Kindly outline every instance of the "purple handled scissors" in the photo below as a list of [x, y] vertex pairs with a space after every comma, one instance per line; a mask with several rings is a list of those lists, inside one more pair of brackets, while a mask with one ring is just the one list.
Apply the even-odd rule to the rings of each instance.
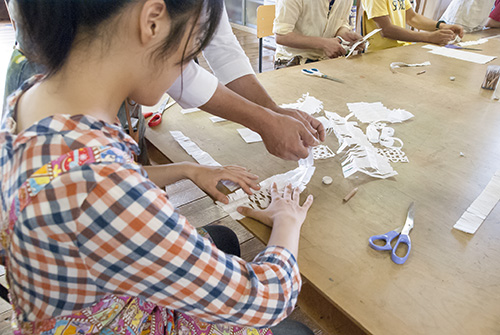
[[[411, 242], [409, 234], [412, 229], [414, 225], [414, 201], [409, 205], [406, 221], [402, 229], [393, 230], [385, 234], [381, 235], [374, 235], [369, 238], [369, 243], [372, 248], [379, 251], [391, 251], [391, 258], [393, 262], [397, 264], [401, 264], [405, 263], [408, 258], [411, 248]], [[407, 251], [405, 256], [401, 257], [396, 255], [396, 251], [401, 244], [407, 244]], [[398, 237], [396, 244], [392, 248], [391, 241], [397, 237]], [[385, 244], [381, 246], [374, 243], [379, 240], [385, 242]]]

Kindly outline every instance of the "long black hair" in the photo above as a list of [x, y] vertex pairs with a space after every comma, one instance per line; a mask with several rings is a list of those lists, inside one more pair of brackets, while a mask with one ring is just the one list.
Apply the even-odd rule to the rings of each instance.
[[[24, 40], [24, 51], [29, 59], [44, 65], [49, 76], [61, 69], [67, 59], [78, 32], [85, 30], [89, 37], [93, 35], [101, 24], [120, 12], [127, 5], [141, 0], [17, 0]], [[210, 41], [218, 25], [221, 16], [223, 5], [223, 0], [164, 0], [171, 22], [170, 32], [163, 44], [155, 53], [158, 57], [165, 57], [179, 49], [180, 42], [186, 31], [188, 22], [197, 22], [202, 19], [196, 38], [198, 38], [195, 49], [186, 55], [187, 43], [184, 47], [183, 61], [194, 58]], [[195, 27], [189, 31], [189, 38], [193, 38]]]

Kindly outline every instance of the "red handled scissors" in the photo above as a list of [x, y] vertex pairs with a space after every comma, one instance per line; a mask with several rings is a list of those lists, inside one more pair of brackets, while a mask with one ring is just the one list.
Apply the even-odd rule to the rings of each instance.
[[148, 127], [153, 127], [157, 126], [161, 123], [163, 114], [163, 113], [177, 102], [173, 101], [169, 103], [170, 97], [168, 97], [161, 105], [160, 107], [156, 113], [150, 112], [143, 113], [144, 118], [146, 118], [151, 117], [151, 118], [148, 122]]

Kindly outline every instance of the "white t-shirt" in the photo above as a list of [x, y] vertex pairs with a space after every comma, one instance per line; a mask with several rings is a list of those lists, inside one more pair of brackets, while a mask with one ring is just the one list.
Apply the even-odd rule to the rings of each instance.
[[[351, 29], [349, 25], [349, 16], [353, 2], [352, 0], [336, 0], [329, 14], [329, 0], [276, 0], [276, 16], [274, 22], [273, 33], [283, 35], [294, 32], [307, 36], [324, 37], [331, 38], [335, 37], [339, 28], [344, 27]], [[317, 60], [327, 58], [322, 50], [293, 48], [281, 45], [277, 45], [275, 57], [288, 60], [296, 56]]]
[[181, 75], [167, 92], [176, 101], [184, 108], [192, 108], [202, 106], [210, 100], [216, 91], [219, 81], [224, 85], [246, 75], [255, 74], [247, 57], [233, 33], [225, 7], [219, 25], [212, 40], [203, 52], [204, 56], [215, 75], [213, 75], [195, 63], [194, 61], [188, 64]]
[[462, 26], [466, 32], [471, 32], [483, 29], [489, 14], [494, 6], [494, 0], [453, 0], [449, 5], [440, 20], [442, 20], [450, 24], [457, 24]]

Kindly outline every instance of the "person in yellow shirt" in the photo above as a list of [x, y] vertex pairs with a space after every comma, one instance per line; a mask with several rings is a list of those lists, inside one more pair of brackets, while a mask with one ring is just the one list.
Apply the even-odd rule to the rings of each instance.
[[[369, 50], [379, 50], [392, 47], [401, 46], [408, 42], [423, 42], [444, 45], [453, 40], [458, 36], [463, 37], [464, 32], [462, 27], [458, 25], [450, 25], [443, 21], [436, 21], [416, 13], [413, 9], [409, 0], [361, 0], [364, 10], [364, 20], [363, 25], [365, 34], [379, 28], [383, 29], [380, 33], [373, 36], [370, 40]], [[421, 31], [413, 31], [406, 28], [407, 24]]]

